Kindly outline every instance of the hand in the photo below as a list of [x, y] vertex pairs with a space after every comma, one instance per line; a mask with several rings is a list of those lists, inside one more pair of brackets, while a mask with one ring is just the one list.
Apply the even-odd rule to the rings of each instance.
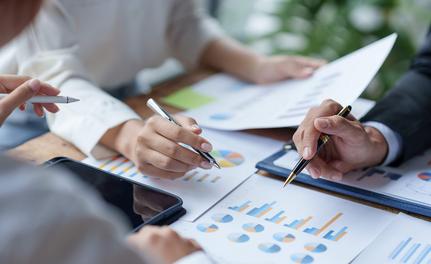
[[321, 133], [331, 135], [331, 139], [323, 148], [319, 153], [309, 164], [307, 168], [313, 178], [325, 177], [337, 180], [341, 180], [343, 175], [352, 170], [379, 164], [383, 161], [387, 154], [388, 148], [387, 143], [382, 134], [376, 129], [369, 127], [365, 127], [351, 115], [345, 118], [336, 115], [343, 107], [333, 100], [326, 100], [318, 107], [311, 109], [293, 136], [293, 140], [298, 150], [298, 153], [305, 159], [310, 159], [315, 155], [317, 148], [317, 142]]
[[[27, 77], [10, 75], [0, 75], [0, 93], [9, 93], [8, 96], [0, 100], [0, 124], [2, 124], [7, 117], [11, 114], [14, 109], [19, 107], [23, 111], [25, 108], [25, 102], [35, 95], [44, 95], [57, 96], [60, 92], [58, 89], [54, 88], [48, 84], [43, 83], [38, 80]], [[54, 113], [60, 109], [54, 104], [33, 104], [34, 111], [37, 115], [42, 117], [44, 115], [43, 111], [44, 107], [48, 111]]]
[[296, 79], [302, 79], [307, 78], [311, 76], [315, 70], [326, 63], [324, 60], [310, 58], [297, 56], [275, 56], [271, 57], [264, 57], [258, 60], [257, 64], [254, 68], [254, 73], [252, 73], [253, 79], [255, 83], [262, 84], [270, 83], [280, 81], [291, 78]]
[[202, 151], [208, 152], [212, 151], [212, 145], [205, 139], [199, 136], [202, 131], [193, 119], [177, 115], [175, 118], [183, 126], [180, 127], [159, 116], [154, 116], [144, 121], [137, 120], [133, 120], [126, 122], [122, 129], [123, 132], [119, 135], [124, 143], [118, 144], [121, 153], [133, 161], [141, 172], [148, 176], [159, 177], [170, 179], [181, 177], [190, 170], [200, 167], [204, 169], [208, 169], [213, 168], [211, 164], [199, 155], [188, 149], [179, 145], [178, 142], [186, 144]]
[[127, 240], [129, 244], [138, 249], [144, 251], [151, 259], [154, 263], [167, 264], [173, 263], [195, 252], [202, 250], [200, 246], [193, 240], [181, 238], [175, 231], [168, 227], [160, 227], [148, 226], [143, 228], [137, 233], [130, 235]]

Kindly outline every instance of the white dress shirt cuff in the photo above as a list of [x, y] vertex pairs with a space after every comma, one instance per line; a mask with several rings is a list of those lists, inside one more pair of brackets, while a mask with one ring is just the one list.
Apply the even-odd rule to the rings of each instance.
[[379, 122], [371, 121], [367, 122], [363, 124], [366, 126], [372, 127], [378, 130], [384, 137], [388, 145], [388, 153], [384, 161], [381, 165], [384, 166], [389, 164], [396, 160], [396, 159], [400, 154], [402, 145], [402, 141], [400, 136], [394, 131], [384, 124]]
[[212, 260], [209, 256], [202, 251], [198, 251], [184, 257], [175, 262], [175, 264], [215, 264], [216, 262]]

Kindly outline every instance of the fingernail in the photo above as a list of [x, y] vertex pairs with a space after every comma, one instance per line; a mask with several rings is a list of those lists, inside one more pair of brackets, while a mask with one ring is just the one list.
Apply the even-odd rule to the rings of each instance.
[[309, 158], [311, 155], [311, 151], [310, 147], [305, 147], [303, 151], [303, 154], [304, 158]]
[[329, 127], [329, 123], [328, 120], [321, 118], [320, 119], [316, 119], [316, 120], [318, 124], [321, 128], [327, 128]]
[[201, 128], [197, 125], [195, 124], [190, 127], [194, 130], [201, 130]]
[[211, 169], [212, 168], [211, 164], [207, 161], [203, 161], [203, 163], [202, 161], [200, 165], [201, 167], [202, 168], [207, 169]]
[[208, 143], [205, 143], [201, 144], [202, 151], [203, 150], [207, 152], [213, 151], [212, 150], [212, 145]]
[[40, 86], [40, 81], [36, 79], [33, 79], [29, 81], [28, 84], [31, 89], [35, 92], [37, 92], [39, 90]]
[[309, 67], [306, 68], [302, 70], [303, 74], [308, 75], [312, 74], [314, 71], [314, 69]]

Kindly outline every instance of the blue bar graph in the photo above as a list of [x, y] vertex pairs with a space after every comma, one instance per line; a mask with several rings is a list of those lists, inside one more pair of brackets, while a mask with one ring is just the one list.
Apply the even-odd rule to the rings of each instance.
[[237, 206], [232, 206], [227, 208], [234, 211], [241, 212], [245, 210], [245, 209], [249, 207], [249, 205], [251, 202], [252, 201], [247, 201], [242, 204], [243, 205]]
[[256, 207], [251, 210], [248, 213], [247, 211], [247, 215], [257, 217], [259, 217], [270, 211], [272, 209], [271, 205], [272, 206], [276, 203], [275, 201], [271, 203], [266, 203], [260, 207]]
[[431, 245], [428, 244], [425, 248], [419, 255], [414, 262], [414, 264], [421, 264], [424, 259], [428, 256], [431, 251]]
[[310, 216], [304, 219], [297, 219], [288, 224], [284, 224], [284, 226], [294, 229], [298, 230], [300, 228], [310, 221], [313, 218]]
[[279, 212], [272, 217], [270, 218], [265, 218], [266, 221], [272, 222], [277, 224], [284, 220], [286, 217], [284, 216], [283, 218], [282, 216], [285, 211], [283, 210]]
[[420, 243], [415, 243], [415, 245], [414, 243], [403, 257], [401, 260], [403, 263], [407, 263], [411, 257], [421, 245]]
[[346, 232], [348, 228], [346, 226], [341, 229], [334, 235], [333, 236], [334, 231], [332, 230], [328, 232], [328, 233], [324, 235], [324, 238], [330, 240], [334, 241], [338, 241]]
[[398, 245], [392, 252], [389, 256], [389, 258], [393, 260], [397, 258], [397, 257], [410, 242], [412, 239], [412, 237], [409, 237], [408, 239], [401, 241]]

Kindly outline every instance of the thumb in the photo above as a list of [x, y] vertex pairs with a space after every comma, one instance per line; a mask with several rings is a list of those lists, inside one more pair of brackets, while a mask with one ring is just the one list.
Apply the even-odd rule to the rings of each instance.
[[10, 114], [13, 110], [19, 106], [24, 103], [36, 94], [39, 90], [41, 85], [40, 81], [36, 79], [33, 79], [26, 82], [14, 90], [8, 95], [0, 101], [0, 123], [2, 123]]
[[314, 68], [309, 66], [305, 66], [299, 63], [293, 62], [286, 64], [284, 69], [287, 76], [287, 77], [294, 78], [298, 78], [300, 79], [310, 77], [313, 73], [315, 69]]
[[314, 120], [314, 125], [316, 129], [323, 133], [330, 135], [334, 135], [349, 141], [356, 138], [361, 136], [363, 131], [359, 122], [355, 121], [350, 121], [347, 119], [340, 116], [332, 116], [330, 117], [318, 118]]

